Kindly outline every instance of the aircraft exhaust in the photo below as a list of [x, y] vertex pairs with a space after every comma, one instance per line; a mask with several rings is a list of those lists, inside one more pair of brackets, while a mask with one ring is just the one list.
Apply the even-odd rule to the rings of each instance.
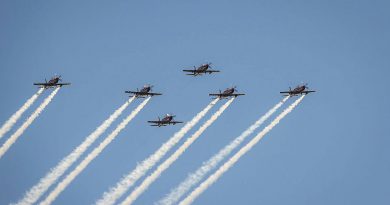
[[33, 204], [55, 183], [75, 162], [111, 125], [135, 99], [135, 97], [133, 97], [128, 100], [116, 110], [98, 127], [76, 148], [68, 155], [64, 158], [54, 167], [35, 185], [28, 191], [20, 201], [15, 204], [20, 205], [29, 205]]
[[202, 163], [202, 166], [200, 167], [194, 172], [188, 175], [186, 179], [178, 185], [178, 186], [171, 190], [171, 192], [162, 199], [155, 204], [162, 205], [169, 205], [176, 204], [182, 196], [186, 193], [194, 186], [202, 180], [209, 172], [217, 167], [219, 163], [223, 160], [235, 149], [249, 136], [267, 120], [271, 116], [289, 99], [289, 95], [273, 107], [265, 114], [262, 116], [253, 124], [239, 136], [232, 141], [206, 162]]
[[126, 117], [100, 144], [81, 162], [77, 166], [74, 170], [63, 179], [47, 197], [45, 200], [40, 203], [40, 205], [47, 205], [51, 204], [74, 179], [103, 151], [118, 135], [128, 124], [145, 106], [149, 101], [152, 97], [149, 97], [146, 99], [131, 112], [131, 114]]
[[211, 175], [192, 192], [182, 201], [178, 204], [183, 205], [187, 205], [193, 203], [193, 201], [209, 187], [214, 183], [227, 171], [245, 154], [254, 146], [274, 127], [288, 114], [302, 101], [305, 95], [303, 95], [299, 98], [287, 108], [279, 115], [266, 127], [259, 133], [248, 143], [243, 147], [233, 156], [215, 172], [215, 173]]
[[158, 166], [156, 170], [143, 181], [140, 186], [138, 186], [120, 205], [128, 205], [133, 204], [136, 199], [157, 179], [160, 177], [163, 172], [167, 169], [189, 148], [192, 143], [196, 141], [207, 128], [215, 122], [230, 105], [234, 100], [236, 98], [232, 98], [228, 101], [203, 124], [194, 134], [185, 141], [183, 145], [178, 148], [171, 156]]
[[146, 172], [150, 170], [168, 151], [180, 141], [189, 130], [199, 122], [218, 101], [218, 99], [214, 99], [200, 112], [190, 121], [188, 122], [155, 152], [146, 159], [136, 166], [136, 168], [130, 172], [119, 181], [115, 186], [110, 188], [108, 192], [103, 193], [102, 198], [97, 201], [96, 204], [101, 205], [111, 205], [115, 203], [130, 187], [134, 185], [136, 181], [146, 174]]
[[24, 132], [33, 122], [40, 114], [45, 108], [52, 100], [59, 90], [61, 88], [56, 88], [41, 104], [30, 116], [22, 125], [22, 126], [17, 129], [14, 134], [12, 134], [10, 138], [6, 140], [6, 141], [2, 146], [0, 149], [0, 159], [7, 151], [16, 141]]
[[43, 88], [40, 88], [33, 96], [26, 101], [24, 105], [11, 116], [3, 125], [0, 129], [0, 139], [10, 130], [22, 115], [36, 100], [44, 90]]

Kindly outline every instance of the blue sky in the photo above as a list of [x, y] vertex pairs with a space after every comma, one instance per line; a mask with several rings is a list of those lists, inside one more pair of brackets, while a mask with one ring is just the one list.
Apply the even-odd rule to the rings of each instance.
[[[123, 175], [152, 153], [175, 132], [180, 129], [180, 125], [158, 129], [147, 125], [146, 121], [167, 113], [175, 113], [178, 120], [187, 121], [211, 101], [206, 94], [234, 85], [247, 95], [236, 100], [231, 106], [176, 163], [137, 200], [137, 204], [150, 204], [158, 200], [222, 147], [233, 139], [282, 98], [278, 92], [302, 82], [308, 82], [310, 87], [319, 92], [309, 96], [250, 152], [197, 200], [197, 204], [390, 204], [390, 157], [388, 126], [390, 98], [387, 94], [389, 83], [390, 25], [389, 2], [376, 0], [366, 1], [257, 1], [253, 0], [233, 1], [45, 1], [20, 1], [2, 0], [0, 4], [0, 90], [2, 94], [0, 110], [0, 122], [5, 122], [36, 90], [32, 83], [59, 73], [73, 85], [62, 89], [43, 113], [26, 131], [0, 161], [0, 205], [15, 202], [43, 176], [128, 98], [123, 91], [140, 87], [147, 83], [155, 84], [155, 91], [162, 92], [163, 96], [153, 98], [146, 107], [102, 154], [61, 194], [54, 204], [91, 204]], [[196, 78], [184, 76], [181, 70], [206, 62], [213, 62], [215, 68], [223, 71], [218, 74]], [[36, 103], [24, 116], [17, 126], [36, 108], [43, 98]], [[128, 115], [139, 102], [131, 105], [124, 114]]]

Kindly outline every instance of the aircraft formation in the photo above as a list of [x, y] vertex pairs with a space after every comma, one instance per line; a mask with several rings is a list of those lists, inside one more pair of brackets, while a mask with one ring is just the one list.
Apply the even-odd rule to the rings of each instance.
[[[185, 75], [196, 76], [201, 76], [204, 74], [211, 74], [221, 72], [220, 70], [212, 70], [211, 67], [212, 63], [206, 63], [199, 66], [198, 67], [194, 66], [192, 70], [184, 69], [183, 72], [190, 73]], [[152, 92], [153, 85], [147, 85], [142, 88], [135, 91], [125, 91], [125, 93], [132, 94], [128, 97], [143, 98], [157, 96], [162, 95], [162, 93], [158, 93]], [[231, 97], [236, 97], [246, 95], [243, 93], [236, 93], [237, 91], [236, 86], [230, 88], [226, 88], [223, 92], [219, 89], [219, 93], [212, 93], [208, 95], [214, 97], [214, 99], [227, 99]], [[72, 83], [58, 83], [62, 81], [61, 76], [54, 75], [48, 82], [45, 78], [45, 83], [34, 83], [34, 85], [37, 85], [46, 89], [50, 88], [61, 87], [66, 85], [70, 85]], [[285, 91], [279, 92], [285, 96], [294, 96], [308, 94], [316, 91], [309, 90], [307, 84], [299, 85], [293, 89], [289, 88], [289, 91]], [[172, 119], [176, 116], [174, 115], [167, 114], [162, 120], [159, 116], [157, 121], [148, 121], [148, 123], [152, 123], [151, 127], [152, 126], [162, 127], [163, 126], [179, 124], [184, 122], [176, 121]]]
[[[192, 127], [196, 125], [218, 101], [227, 100], [225, 104], [218, 109], [190, 138], [167, 159], [159, 165], [155, 172], [150, 175], [124, 200], [122, 204], [131, 204], [182, 154], [224, 111], [236, 98], [246, 94], [237, 92], [236, 85], [221, 91], [209, 94], [213, 101], [188, 122], [153, 154], [137, 165], [137, 167], [107, 192], [103, 196], [96, 204], [103, 205], [116, 203], [136, 181], [145, 175], [181, 140]], [[44, 205], [51, 204], [62, 191], [87, 167], [120, 132], [143, 108], [152, 97], [163, 95], [153, 91], [153, 85], [147, 84], [140, 89], [123, 91], [129, 95], [129, 100], [119, 108], [93, 132], [71, 153], [67, 156], [32, 188], [26, 194], [17, 204], [34, 204], [78, 159], [94, 142], [121, 114], [134, 99], [144, 99], [142, 103], [112, 131], [104, 141], [98, 146], [71, 172], [54, 188], [40, 204]], [[201, 175], [197, 172], [189, 175], [190, 179], [184, 181], [158, 204], [176, 204], [180, 198], [202, 179], [206, 173], [215, 168], [221, 160], [225, 158], [248, 136], [289, 99], [295, 96], [300, 96], [261, 132], [214, 173], [213, 178], [208, 178], [179, 204], [191, 204], [195, 198], [212, 184], [244, 154], [253, 146], [285, 116], [295, 108], [307, 94], [317, 91], [310, 90], [307, 84], [303, 84], [279, 93], [285, 98], [276, 105], [245, 131], [222, 150], [199, 168]], [[33, 84], [40, 88], [0, 129], [0, 138], [9, 131], [22, 114], [37, 98], [46, 89], [55, 89], [25, 122], [0, 148], [0, 160], [10, 147], [50, 102], [61, 87], [71, 85], [71, 83], [62, 83], [61, 75], [55, 75], [48, 81]], [[212, 63], [208, 63], [189, 69], [184, 69], [183, 72], [187, 75], [195, 77], [207, 74], [215, 74], [222, 71], [211, 69]], [[185, 123], [181, 121], [175, 121], [175, 114], [167, 114], [161, 118], [147, 121], [150, 126], [161, 127]]]
[[[189, 72], [192, 74], [185, 74], [187, 75], [196, 76], [200, 76], [204, 74], [210, 74], [220, 72], [220, 70], [211, 70], [212, 63], [208, 63], [197, 66], [199, 67], [194, 66], [192, 70], [184, 69], [183, 72]], [[151, 97], [156, 96], [162, 95], [162, 93], [156, 93], [152, 92], [153, 85], [144, 85], [144, 87], [139, 90], [135, 91], [125, 91], [125, 93], [132, 94], [128, 97], [145, 98], [151, 95]], [[236, 93], [237, 91], [236, 86], [230, 88], [226, 88], [222, 93], [220, 89], [218, 93], [212, 93], [208, 95], [220, 99], [227, 99], [231, 97], [236, 97], [246, 95], [242, 93]], [[309, 90], [307, 84], [299, 85], [293, 89], [289, 88], [289, 91], [285, 91], [279, 92], [285, 96], [294, 96], [308, 94], [316, 91]], [[157, 121], [148, 121], [148, 123], [152, 123], [151, 127], [152, 126], [162, 127], [163, 126], [179, 124], [183, 122], [173, 120], [176, 115], [167, 114], [162, 120], [159, 116]], [[37, 85], [46, 89], [50, 88], [61, 87], [66, 85], [70, 85], [72, 83], [58, 83], [62, 81], [61, 76], [54, 76], [47, 82], [45, 78], [45, 83], [34, 83], [34, 85]]]

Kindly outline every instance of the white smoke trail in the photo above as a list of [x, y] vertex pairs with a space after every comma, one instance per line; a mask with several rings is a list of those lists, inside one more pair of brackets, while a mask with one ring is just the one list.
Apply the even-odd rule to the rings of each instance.
[[96, 202], [99, 205], [111, 205], [115, 203], [138, 179], [145, 175], [147, 171], [151, 169], [165, 154], [183, 138], [186, 133], [202, 119], [213, 106], [217, 103], [218, 99], [216, 99], [211, 102], [189, 122], [184, 125], [179, 131], [159, 148], [156, 152], [151, 155], [141, 163], [137, 165], [137, 167], [124, 177], [117, 183], [115, 187], [110, 188], [109, 191], [104, 193], [102, 198]]
[[16, 142], [16, 141], [32, 123], [40, 114], [45, 108], [52, 100], [57, 93], [59, 91], [60, 87], [57, 87], [43, 102], [31, 115], [22, 125], [22, 126], [18, 128], [14, 134], [4, 143], [0, 149], [0, 158], [4, 155], [7, 150], [12, 146], [12, 144]]
[[243, 147], [233, 156], [224, 164], [213, 174], [209, 177], [202, 183], [191, 193], [182, 201], [181, 200], [180, 205], [187, 205], [191, 204], [194, 200], [210, 186], [215, 182], [227, 171], [245, 154], [262, 139], [262, 137], [270, 131], [275, 126], [302, 101], [305, 95], [303, 95], [299, 98], [279, 115], [266, 127], [247, 144]]
[[8, 132], [22, 115], [36, 100], [39, 96], [44, 90], [44, 88], [40, 88], [31, 98], [26, 101], [24, 105], [7, 120], [0, 129], [0, 139]]
[[229, 106], [235, 98], [231, 98], [230, 100], [226, 102], [223, 106], [221, 106], [219, 110], [212, 115], [209, 120], [206, 121], [192, 136], [186, 140], [184, 144], [177, 149], [173, 154], [160, 165], [158, 166], [156, 170], [143, 181], [140, 186], [137, 187], [120, 205], [128, 205], [133, 204], [136, 199], [158, 178], [167, 169], [182, 155], [195, 140], [199, 138], [202, 133], [211, 125], [215, 122], [218, 118]]
[[259, 119], [239, 136], [221, 150], [206, 162], [202, 163], [204, 164], [194, 172], [188, 175], [186, 179], [175, 188], [166, 196], [155, 204], [168, 205], [176, 204], [178, 200], [195, 185], [200, 182], [206, 174], [212, 170], [250, 135], [261, 125], [274, 113], [288, 100], [289, 96], [286, 96], [282, 101], [278, 103]]
[[70, 166], [72, 166], [75, 161], [96, 141], [106, 130], [122, 113], [134, 100], [135, 98], [134, 96], [127, 101], [113, 113], [93, 132], [76, 148], [67, 156], [60, 161], [57, 166], [51, 169], [50, 172], [45, 175], [45, 177], [41, 178], [39, 182], [31, 188], [19, 202], [16, 203], [19, 205], [30, 205], [36, 202], [48, 189], [51, 186], [61, 177]]
[[134, 110], [115, 128], [116, 129], [109, 134], [99, 145], [99, 146], [94, 149], [74, 170], [63, 179], [47, 197], [47, 198], [39, 204], [43, 205], [48, 205], [52, 203], [58, 196], [90, 163], [105, 149], [128, 124], [145, 106], [152, 97], [148, 97]]

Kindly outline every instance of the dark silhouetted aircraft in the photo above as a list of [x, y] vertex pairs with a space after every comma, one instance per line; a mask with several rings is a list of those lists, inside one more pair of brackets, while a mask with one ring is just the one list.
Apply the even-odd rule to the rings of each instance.
[[211, 74], [217, 72], [221, 72], [218, 70], [210, 70], [211, 66], [212, 63], [206, 63], [208, 64], [204, 64], [196, 68], [195, 65], [193, 70], [182, 70], [185, 72], [190, 72], [190, 74], [186, 74], [186, 75], [199, 76], [197, 75], [207, 74], [205, 73]]
[[174, 125], [180, 123], [184, 123], [180, 121], [174, 121], [174, 119], [175, 115], [172, 115], [168, 114], [162, 119], [161, 120], [159, 116], [157, 121], [148, 121], [148, 123], [152, 123], [151, 127], [152, 126], [158, 126], [158, 127], [170, 125]]
[[60, 83], [58, 82], [62, 81], [61, 76], [57, 76], [57, 75], [53, 77], [48, 81], [45, 79], [45, 83], [34, 83], [34, 85], [39, 85], [37, 86], [42, 87], [46, 89], [51, 88], [57, 87], [61, 87], [65, 85], [70, 85], [70, 83]]
[[301, 95], [305, 94], [305, 95], [309, 93], [316, 92], [316, 91], [311, 90], [307, 90], [309, 89], [307, 85], [308, 84], [303, 85], [299, 85], [295, 88], [292, 90], [290, 86], [289, 91], [285, 91], [279, 92], [285, 96], [294, 96]]
[[238, 91], [236, 89], [236, 87], [231, 87], [233, 88], [228, 88], [224, 91], [223, 92], [219, 91], [219, 93], [215, 94], [209, 94], [209, 96], [216, 96], [216, 98], [224, 99], [227, 98], [232, 97], [236, 97], [241, 96], [246, 94], [239, 94], [234, 92]]
[[125, 93], [129, 93], [134, 95], [129, 96], [131, 97], [135, 96], [137, 98], [145, 98], [146, 96], [150, 96], [163, 95], [160, 93], [152, 93], [152, 87], [154, 86], [149, 85], [145, 85], [141, 90], [133, 91], [125, 91]]

